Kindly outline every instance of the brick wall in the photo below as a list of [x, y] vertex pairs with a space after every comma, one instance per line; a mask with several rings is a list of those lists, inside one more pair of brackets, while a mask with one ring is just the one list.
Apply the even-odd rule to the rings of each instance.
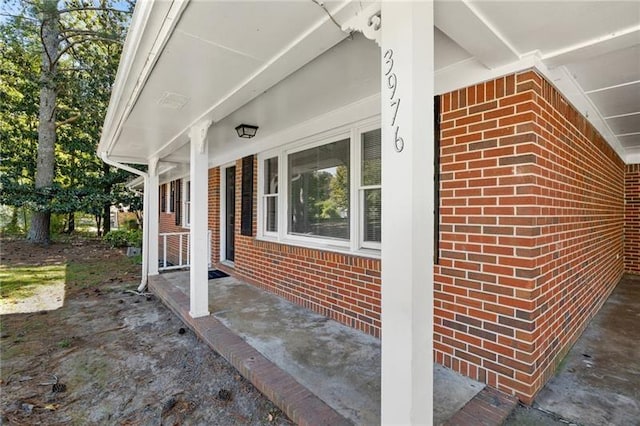
[[[240, 208], [242, 161], [236, 162], [236, 209], [235, 272], [255, 285], [268, 290], [307, 308], [350, 326], [375, 336], [380, 337], [380, 260], [367, 258], [256, 240], [257, 198], [254, 190], [253, 215], [253, 236], [240, 236]], [[257, 188], [257, 161], [254, 160], [254, 188]]]
[[[556, 365], [612, 290], [624, 270], [623, 249], [625, 165], [594, 129], [535, 71], [525, 71], [443, 95], [441, 101], [441, 199], [439, 264], [434, 267], [435, 285], [434, 351], [437, 362], [529, 402], [555, 369]], [[257, 198], [254, 190], [253, 236], [240, 235], [242, 160], [236, 162], [236, 237], [235, 272], [252, 283], [320, 313], [372, 335], [380, 337], [380, 260], [255, 240]], [[209, 226], [213, 231], [212, 261], [219, 262], [220, 169], [209, 170]], [[635, 181], [627, 168], [627, 189]], [[174, 220], [161, 222], [161, 229], [172, 226]], [[257, 189], [257, 164], [254, 160], [254, 185]]]
[[208, 229], [211, 230], [211, 247], [212, 263], [218, 263], [220, 258], [220, 183], [220, 168], [214, 168], [208, 170]]
[[634, 274], [640, 274], [640, 164], [626, 165], [625, 176], [625, 251], [624, 255], [625, 263], [625, 271]]
[[623, 270], [622, 253], [624, 170], [623, 162], [589, 124], [537, 72], [525, 71], [447, 94], [442, 96], [441, 157], [441, 223], [440, 262], [435, 268], [435, 354], [437, 362], [529, 402], [551, 374], [564, 354], [616, 284]]

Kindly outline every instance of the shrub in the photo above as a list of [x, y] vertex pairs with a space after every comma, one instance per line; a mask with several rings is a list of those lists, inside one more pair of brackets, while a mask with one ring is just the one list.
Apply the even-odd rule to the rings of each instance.
[[142, 247], [142, 231], [138, 229], [134, 230], [117, 229], [110, 231], [103, 237], [103, 241], [107, 243], [112, 247], [126, 247], [130, 246], [135, 247]]

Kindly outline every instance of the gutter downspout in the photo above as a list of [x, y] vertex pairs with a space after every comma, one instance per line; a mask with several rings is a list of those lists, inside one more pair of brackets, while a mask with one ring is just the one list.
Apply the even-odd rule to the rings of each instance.
[[[144, 181], [143, 188], [143, 212], [149, 212], [149, 194], [148, 185], [149, 177], [148, 173], [143, 172], [134, 168], [110, 159], [106, 151], [100, 152], [100, 158], [106, 163], [115, 167], [143, 177]], [[149, 253], [149, 217], [143, 217], [143, 228], [142, 251], [142, 273], [141, 282], [137, 289], [138, 293], [144, 291], [147, 286], [148, 279], [149, 265], [148, 253]]]

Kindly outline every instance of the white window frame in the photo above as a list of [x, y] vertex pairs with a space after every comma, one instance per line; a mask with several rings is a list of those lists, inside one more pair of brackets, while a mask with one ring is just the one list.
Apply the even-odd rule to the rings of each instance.
[[[279, 210], [279, 197], [281, 190], [281, 159], [278, 152], [272, 150], [273, 155], [267, 155], [270, 153], [266, 152], [262, 158], [257, 160], [262, 162], [258, 169], [258, 194], [261, 194], [258, 198], [258, 222], [260, 223], [258, 226], [266, 237], [277, 239], [280, 228], [280, 219], [281, 213]], [[265, 194], [264, 189], [266, 185], [265, 178], [265, 169], [264, 162], [273, 158], [277, 158], [277, 176], [278, 182], [277, 187], [278, 189], [276, 193]], [[277, 231], [268, 231], [266, 223], [267, 223], [266, 205], [269, 198], [275, 198], [277, 210], [276, 225]]]
[[[361, 153], [362, 133], [381, 128], [380, 117], [377, 116], [286, 144], [276, 149], [269, 150], [258, 154], [258, 222], [257, 239], [262, 240], [339, 252], [354, 253], [365, 256], [379, 258], [381, 243], [363, 242], [364, 233], [363, 200], [364, 189], [373, 188], [373, 186], [362, 187], [361, 182]], [[288, 183], [288, 156], [295, 153], [342, 140], [350, 139], [350, 190], [350, 203], [349, 212], [350, 238], [345, 240], [289, 234]], [[266, 232], [266, 216], [264, 186], [265, 160], [278, 157], [278, 232]]]
[[358, 244], [360, 248], [376, 250], [381, 250], [381, 242], [364, 241], [365, 231], [364, 208], [364, 195], [366, 190], [371, 189], [382, 189], [382, 175], [381, 177], [380, 184], [374, 185], [362, 185], [362, 134], [381, 128], [379, 124], [376, 126], [363, 126], [358, 128], [355, 137], [357, 140], [355, 145], [358, 147], [357, 158], [358, 163], [356, 184], [352, 186], [356, 193], [354, 196], [357, 201], [359, 214], [357, 226], [358, 228]]
[[182, 204], [183, 204], [182, 209], [182, 215], [181, 222], [183, 228], [190, 228], [190, 220], [191, 214], [190, 209], [191, 207], [190, 190], [189, 186], [191, 181], [189, 176], [187, 176], [182, 178], [183, 185], [182, 192], [183, 199]]

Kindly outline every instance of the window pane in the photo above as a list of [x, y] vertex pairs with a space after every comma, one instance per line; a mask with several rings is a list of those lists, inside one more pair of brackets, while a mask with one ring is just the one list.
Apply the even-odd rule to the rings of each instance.
[[381, 184], [381, 129], [377, 129], [362, 134], [362, 185], [364, 186]]
[[278, 224], [277, 215], [278, 212], [277, 207], [277, 196], [269, 196], [265, 198], [265, 212], [266, 216], [265, 231], [270, 232], [277, 232], [277, 222]]
[[370, 189], [364, 190], [364, 242], [381, 242], [381, 189]]
[[278, 194], [278, 157], [274, 157], [269, 159], [265, 160], [265, 171], [264, 190], [264, 194]]
[[350, 235], [349, 224], [350, 199], [349, 182], [350, 171], [349, 162], [349, 139], [339, 141], [292, 154], [288, 158], [289, 200], [289, 233], [311, 236], [317, 236], [330, 238], [349, 239]]

